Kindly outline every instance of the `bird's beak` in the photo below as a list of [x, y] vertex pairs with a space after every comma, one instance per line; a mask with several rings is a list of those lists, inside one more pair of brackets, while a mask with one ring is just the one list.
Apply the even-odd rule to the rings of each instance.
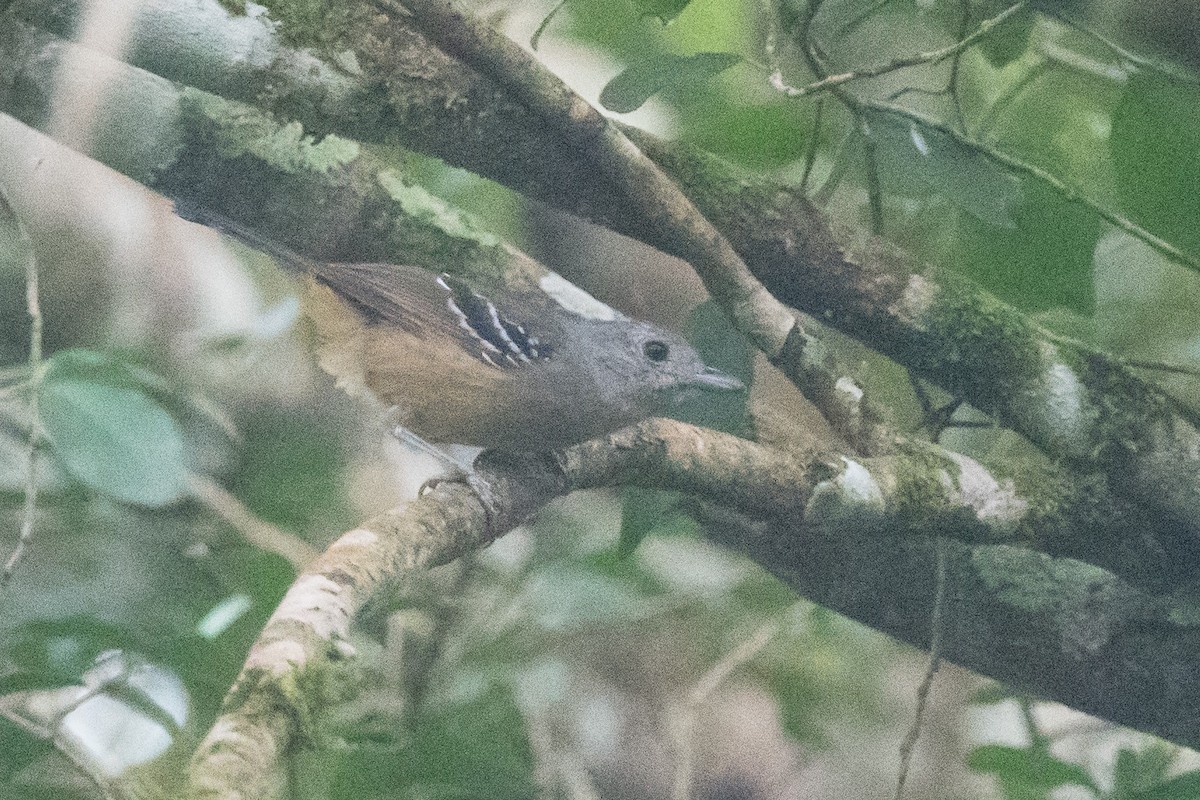
[[703, 390], [712, 391], [739, 391], [745, 389], [744, 383], [739, 379], [720, 370], [710, 367], [705, 367], [703, 371], [695, 376], [692, 385]]

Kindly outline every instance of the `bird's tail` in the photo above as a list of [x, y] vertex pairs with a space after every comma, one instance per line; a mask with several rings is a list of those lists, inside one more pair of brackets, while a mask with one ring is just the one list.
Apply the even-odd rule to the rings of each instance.
[[305, 256], [243, 223], [234, 220], [220, 213], [190, 201], [174, 199], [174, 212], [182, 219], [212, 228], [272, 257], [287, 269], [298, 272], [315, 272], [318, 265], [318, 261]]

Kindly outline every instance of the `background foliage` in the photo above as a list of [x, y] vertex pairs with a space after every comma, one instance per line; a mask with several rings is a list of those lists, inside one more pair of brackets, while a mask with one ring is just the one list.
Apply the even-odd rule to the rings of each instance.
[[[400, 492], [375, 427], [309, 365], [289, 286], [258, 256], [241, 250], [246, 270], [168, 289], [132, 279], [153, 257], [68, 210], [87, 184], [61, 186], [28, 223], [44, 284], [48, 363], [43, 377], [35, 544], [0, 602], [0, 778], [5, 798], [82, 797], [157, 785], [212, 719], [254, 636], [291, 581], [292, 564], [245, 541], [244, 531], [192, 490], [191, 475], [212, 476], [255, 516], [319, 547]], [[572, 497], [472, 560], [440, 569], [368, 615], [354, 644], [369, 669], [326, 675], [317, 690], [346, 698], [335, 718], [305, 721], [312, 747], [296, 765], [305, 798], [544, 796], [666, 797], [683, 774], [697, 797], [889, 797], [925, 656], [800, 600], [754, 565], [707, 545], [683, 498], [631, 492]], [[1058, 331], [1129, 356], [1200, 366], [1200, 281], [1195, 270], [1160, 255], [1031, 172], [1012, 169], [939, 129], [877, 110], [858, 119], [831, 100], [793, 99], [771, 87], [764, 43], [771, 31], [761, 3], [718, 0], [573, 0], [481, 8], [526, 42], [539, 27], [538, 50], [572, 81], [637, 124], [684, 138], [752, 170], [806, 184], [839, 224], [881, 232], [927, 259], [959, 270]], [[1189, 3], [1041, 2], [1014, 16], [954, 62], [955, 92], [945, 93], [950, 63], [890, 73], [855, 90], [963, 126], [974, 141], [1056, 175], [1084, 196], [1200, 259], [1200, 87]], [[951, 668], [943, 671], [925, 721], [908, 797], [1195, 799], [1195, 755], [1005, 691]], [[417, 169], [430, 189], [465, 207], [599, 294], [623, 300], [619, 288], [587, 272], [587, 249], [639, 267], [651, 283], [674, 267], [629, 244], [544, 214], [495, 186], [429, 161]], [[817, 28], [837, 69], [853, 69], [948, 45], [1002, 4], [841, 0], [826, 4]], [[22, 285], [28, 249], [9, 219], [0, 233], [0, 515], [8, 532], [21, 526], [28, 416], [19, 367], [28, 342]], [[915, 427], [921, 410], [904, 373], [847, 343], [872, 389], [895, 402], [900, 424]], [[951, 430], [943, 442], [976, 455], [1030, 453], [1016, 437], [988, 429]], [[723, 334], [704, 343], [713, 359], [746, 369], [747, 352]], [[787, 84], [809, 81], [795, 47], [780, 38], [777, 55]], [[631, 312], [685, 323], [669, 298], [658, 304], [635, 293]], [[0, 179], [35, 146], [14, 136], [0, 150]], [[125, 226], [144, 232], [160, 212], [125, 199]], [[721, 663], [736, 667], [716, 688], [689, 704], [688, 696]], [[1184, 401], [1196, 402], [1194, 377], [1162, 377]], [[232, 314], [215, 287], [225, 279], [245, 302]], [[690, 320], [694, 339], [717, 324], [703, 308]], [[771, 636], [751, 657], [736, 654], [764, 629]], [[101, 189], [126, 199], [137, 190], [110, 182]], [[694, 746], [680, 746], [679, 730], [702, 731]], [[803, 6], [785, 4], [782, 23], [794, 22]]]

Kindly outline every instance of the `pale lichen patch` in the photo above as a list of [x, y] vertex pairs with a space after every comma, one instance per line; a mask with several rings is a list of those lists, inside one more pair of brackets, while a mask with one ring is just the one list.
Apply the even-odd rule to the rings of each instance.
[[1087, 390], [1070, 366], [1061, 362], [1054, 362], [1043, 374], [1036, 389], [1030, 393], [1029, 399], [1033, 406], [1025, 416], [1036, 440], [1056, 441], [1072, 457], [1088, 457], [1090, 449], [1088, 434], [1092, 426], [1094, 415], [1087, 397]]
[[840, 473], [817, 484], [806, 506], [805, 518], [808, 525], [824, 527], [831, 533], [852, 530], [857, 533], [876, 527], [881, 523], [885, 512], [884, 493], [877, 481], [865, 466], [856, 461], [842, 457], [845, 467]]
[[1011, 478], [999, 483], [979, 462], [949, 451], [946, 455], [960, 467], [956, 479], [944, 471], [940, 474], [942, 482], [952, 503], [973, 509], [977, 519], [983, 522], [1013, 526], [1019, 523], [1029, 509], [1029, 503], [1019, 495]]

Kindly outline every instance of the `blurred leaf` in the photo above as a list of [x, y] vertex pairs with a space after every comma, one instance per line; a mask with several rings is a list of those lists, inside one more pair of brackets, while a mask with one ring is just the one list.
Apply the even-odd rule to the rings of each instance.
[[55, 379], [52, 372], [42, 391], [40, 413], [48, 439], [69, 471], [83, 483], [123, 501], [151, 507], [164, 506], [180, 498], [186, 490], [187, 466], [185, 462], [183, 434], [175, 421], [165, 409], [139, 389], [72, 379]]
[[741, 392], [702, 393], [680, 405], [674, 414], [676, 418], [699, 426], [727, 432], [737, 432], [744, 422], [749, 393], [752, 384], [756, 351], [746, 338], [734, 329], [722, 310], [714, 301], [709, 300], [693, 309], [685, 325], [685, 334], [707, 364], [739, 378], [747, 389]]
[[1200, 253], [1200, 189], [1200, 104], [1200, 88], [1179, 83], [1154, 73], [1142, 71], [1131, 75], [1113, 113], [1110, 146], [1118, 193], [1124, 208], [1130, 217], [1151, 231], [1186, 251]]
[[[1025, 9], [1009, 19], [1001, 26], [993, 30], [975, 45], [994, 68], [1003, 68], [1021, 56], [1027, 48], [1036, 23], [1036, 16], [1031, 10]], [[986, 5], [982, 12], [990, 17], [1006, 9], [1012, 3], [1002, 2]], [[992, 5], [998, 6], [993, 10]]]
[[643, 16], [651, 16], [656, 17], [665, 24], [670, 22], [686, 9], [692, 0], [635, 0]]
[[1123, 748], [1117, 753], [1114, 767], [1112, 800], [1183, 800], [1200, 796], [1200, 772], [1185, 773], [1173, 778], [1166, 777], [1177, 759], [1179, 748], [1164, 742], [1155, 742], [1140, 750]]
[[680, 130], [688, 141], [749, 169], [768, 170], [802, 159], [807, 151], [813, 119], [811, 107], [780, 102], [747, 104], [744, 97], [726, 97], [714, 87], [705, 86], [687, 97], [688, 102], [676, 104]]
[[774, 694], [779, 705], [780, 721], [788, 735], [798, 742], [819, 749], [826, 749], [832, 744], [825, 731], [826, 720], [824, 712], [822, 688], [809, 679], [811, 676], [799, 674], [799, 671], [774, 671], [766, 679]]
[[997, 704], [1010, 699], [1015, 696], [1010, 689], [1003, 684], [994, 682], [984, 686], [975, 692], [971, 702], [982, 705], [988, 705]]
[[57, 797], [46, 788], [41, 794], [18, 795], [13, 793], [21, 788], [7, 785], [14, 775], [38, 759], [54, 752], [54, 746], [50, 741], [35, 736], [0, 714], [0, 782], [0, 795], [6, 798], [21, 797]]
[[1191, 771], [1171, 778], [1158, 785], [1131, 796], [1131, 800], [1196, 800], [1200, 795], [1200, 771]]
[[535, 573], [526, 581], [523, 592], [530, 616], [538, 625], [547, 630], [564, 631], [595, 624], [611, 624], [644, 618], [653, 610], [652, 600], [634, 586], [631, 582], [607, 577], [566, 565], [552, 565]]
[[733, 53], [715, 53], [707, 52], [686, 56], [664, 53], [629, 67], [609, 81], [600, 94], [600, 102], [606, 109], [618, 113], [629, 113], [639, 108], [651, 97], [660, 92], [696, 84], [714, 76], [742, 60], [740, 55]]
[[120, 388], [137, 388], [157, 392], [170, 393], [171, 384], [163, 377], [127, 358], [105, 352], [84, 348], [71, 348], [56, 352], [48, 360], [47, 380], [62, 380], [75, 379]]
[[1026, 180], [1019, 202], [1014, 211], [1015, 230], [1008, 230], [985, 224], [963, 215], [948, 260], [958, 269], [1004, 300], [1029, 313], [1063, 306], [1084, 316], [1093, 314], [1095, 302], [1093, 252], [1104, 227], [1101, 220], [1087, 208], [1069, 201], [1056, 191], [1036, 180]]
[[1017, 228], [1013, 210], [1021, 197], [1021, 182], [975, 150], [938, 131], [884, 114], [869, 114], [870, 136], [875, 145], [880, 177], [886, 191], [905, 196], [921, 197], [933, 193], [943, 194], [955, 205], [980, 221], [992, 226], [1008, 229]]
[[57, 620], [27, 623], [6, 634], [3, 658], [10, 669], [0, 682], [0, 693], [32, 689], [55, 688], [79, 682], [82, 674], [92, 666], [100, 653], [115, 649], [138, 648], [139, 642], [128, 631], [101, 622], [89, 616], [76, 616]]
[[255, 444], [242, 450], [242, 463], [237, 474], [229, 483], [230, 490], [259, 516], [291, 530], [339, 529], [350, 521], [342, 485], [343, 464], [334, 431], [320, 420], [297, 410], [284, 414], [263, 413], [239, 420], [241, 432], [246, 441]]
[[1037, 748], [1021, 748], [1002, 745], [986, 745], [973, 749], [967, 760], [968, 766], [981, 773], [994, 774], [1010, 797], [1031, 798], [1043, 798], [1052, 790], [1065, 785], [1077, 785], [1098, 791], [1086, 770], [1081, 766], [1059, 760]]
[[622, 490], [622, 517], [620, 534], [617, 547], [618, 558], [625, 559], [632, 555], [642, 540], [667, 519], [677, 513], [679, 499], [676, 493], [643, 488], [635, 486], [625, 486]]
[[314, 794], [306, 788], [302, 797], [343, 798], [358, 800], [409, 798], [451, 798], [461, 800], [531, 800], [538, 795], [532, 776], [533, 761], [522, 716], [507, 688], [495, 687], [473, 700], [418, 719], [407, 747], [361, 745], [349, 750], [321, 752], [301, 758], [301, 778], [296, 785], [307, 787], [312, 783], [329, 783], [329, 790]]

